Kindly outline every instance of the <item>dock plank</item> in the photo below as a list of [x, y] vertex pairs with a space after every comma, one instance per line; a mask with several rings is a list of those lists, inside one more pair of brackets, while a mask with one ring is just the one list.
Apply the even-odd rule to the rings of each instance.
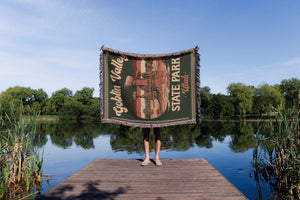
[[158, 167], [153, 164], [143, 167], [140, 166], [140, 160], [128, 159], [96, 159], [85, 167], [43, 195], [40, 199], [51, 200], [92, 199], [114, 199], [118, 200], [137, 199], [153, 199], [157, 200], [180, 199], [228, 199], [237, 200], [248, 199], [235, 187], [217, 170], [205, 159], [166, 159], [162, 160], [164, 166]]

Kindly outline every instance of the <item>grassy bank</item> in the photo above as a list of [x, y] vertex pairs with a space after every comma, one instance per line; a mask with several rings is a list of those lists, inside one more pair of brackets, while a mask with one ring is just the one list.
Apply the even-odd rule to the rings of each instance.
[[33, 141], [37, 116], [34, 112], [32, 115], [24, 117], [22, 112], [17, 116], [10, 118], [6, 117], [6, 121], [4, 121], [4, 117], [5, 113], [2, 113], [1, 106], [0, 104], [0, 173], [0, 199], [31, 199], [35, 196], [37, 196], [41, 187], [42, 179], [42, 170], [43, 159], [37, 150], [33, 145]]
[[[75, 116], [62, 117], [58, 115], [39, 115], [36, 117], [36, 121], [40, 122], [40, 121], [44, 122], [42, 121], [60, 121], [58, 120], [62, 121], [67, 120], [71, 121], [74, 120], [78, 121], [78, 120]], [[93, 121], [98, 120], [100, 119], [96, 117], [86, 116], [82, 116], [79, 120], [80, 122], [81, 121]], [[25, 116], [22, 118], [28, 119], [32, 116]]]
[[39, 115], [38, 117], [37, 115], [36, 121], [55, 121], [59, 120], [59, 116], [55, 115]]

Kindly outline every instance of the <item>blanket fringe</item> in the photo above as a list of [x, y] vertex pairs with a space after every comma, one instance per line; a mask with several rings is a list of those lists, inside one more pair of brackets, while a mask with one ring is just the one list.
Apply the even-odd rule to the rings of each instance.
[[177, 56], [181, 54], [195, 52], [193, 53], [197, 53], [198, 49], [199, 49], [198, 46], [194, 47], [194, 48], [181, 51], [172, 53], [158, 54], [142, 54], [132, 53], [120, 51], [114, 49], [108, 48], [103, 45], [101, 48], [102, 51], [108, 51], [117, 54], [119, 54], [131, 57], [143, 58], [147, 59], [148, 58], [158, 58], [172, 56]]
[[200, 93], [201, 89], [200, 72], [200, 54], [198, 53], [196, 53], [196, 96], [197, 112], [197, 119], [196, 117], [197, 124], [200, 124], [201, 122], [201, 98]]
[[173, 122], [161, 123], [155, 123], [151, 124], [147, 123], [137, 123], [120, 120], [112, 119], [105, 119], [101, 121], [103, 122], [101, 123], [113, 123], [126, 126], [138, 127], [145, 128], [155, 128], [164, 127], [173, 126], [189, 124], [196, 124], [198, 123], [194, 120], [189, 120]]
[[100, 71], [99, 73], [100, 79], [99, 87], [100, 91], [99, 89], [100, 94], [99, 92], [100, 102], [100, 122], [102, 122], [103, 116], [103, 112], [104, 106], [103, 102], [104, 98], [103, 83], [104, 82], [103, 79], [103, 68], [104, 70], [103, 61], [103, 50], [100, 54], [100, 65], [99, 67]]

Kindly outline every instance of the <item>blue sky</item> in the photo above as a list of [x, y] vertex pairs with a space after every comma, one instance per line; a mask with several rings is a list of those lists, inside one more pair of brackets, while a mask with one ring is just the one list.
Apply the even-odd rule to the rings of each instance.
[[99, 59], [100, 49], [102, 45], [118, 50], [136, 53], [169, 53], [192, 48], [199, 45], [201, 57], [201, 85], [210, 87], [212, 93], [218, 93], [227, 94], [227, 86], [231, 83], [241, 82], [247, 85], [252, 85], [256, 87], [264, 83], [273, 85], [280, 84], [281, 80], [300, 77], [300, 0], [208, 0], [162, 1], [130, 0], [126, 1], [120, 0], [99, 1], [85, 0], [1, 0], [0, 5], [0, 93], [10, 87], [19, 86], [30, 87], [34, 89], [42, 88], [50, 95], [54, 92], [65, 87], [75, 92], [85, 87], [95, 87], [94, 97], [99, 95]]

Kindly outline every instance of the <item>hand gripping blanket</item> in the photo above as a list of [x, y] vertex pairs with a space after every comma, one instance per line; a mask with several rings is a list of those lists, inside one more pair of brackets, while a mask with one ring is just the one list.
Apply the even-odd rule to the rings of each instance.
[[161, 127], [185, 124], [191, 124], [200, 123], [200, 71], [198, 47], [191, 49], [174, 53], [164, 54], [139, 54], [123, 52], [111, 49], [103, 46], [100, 57], [100, 93], [101, 123], [114, 123], [129, 126], [142, 127], [146, 128], [153, 127]]

